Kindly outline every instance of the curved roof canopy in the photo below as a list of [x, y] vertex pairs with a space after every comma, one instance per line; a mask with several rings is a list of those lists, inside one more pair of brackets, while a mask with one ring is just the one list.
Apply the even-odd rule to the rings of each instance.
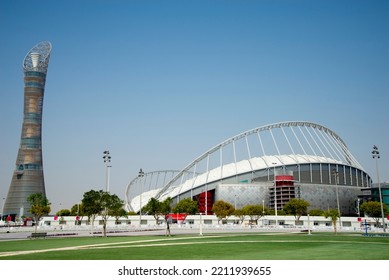
[[[255, 167], [253, 163], [253, 158], [258, 158], [262, 163], [262, 168], [270, 168], [275, 163], [280, 166], [294, 164], [321, 162], [325, 159], [326, 162], [338, 163], [352, 166], [362, 170], [364, 169], [358, 162], [348, 149], [344, 141], [334, 132], [328, 128], [317, 123], [302, 121], [290, 121], [277, 123], [259, 127], [243, 132], [220, 143], [204, 153], [190, 163], [157, 193], [156, 198], [161, 197], [165, 192], [170, 193], [171, 189], [176, 187], [184, 182], [183, 175], [189, 173], [200, 174], [207, 173], [209, 176], [209, 171], [213, 169], [210, 164], [211, 161], [222, 169], [220, 177], [224, 178], [229, 176], [225, 172], [224, 166], [231, 164], [235, 167], [235, 174], [241, 174], [238, 162], [245, 159], [248, 165], [248, 169], [255, 172], [259, 166]], [[204, 171], [195, 170], [201, 165], [206, 166]], [[208, 175], [206, 182], [210, 179]]]
[[[324, 126], [312, 122], [300, 121], [291, 121], [272, 124], [255, 128], [236, 135], [218, 144], [202, 154], [178, 172], [174, 172], [174, 176], [164, 184], [160, 184], [143, 191], [158, 199], [162, 199], [168, 196], [174, 196], [200, 186], [238, 175], [268, 169], [275, 167], [319, 163], [341, 164], [364, 170], [348, 149], [344, 141], [335, 132]], [[131, 198], [135, 197], [134, 192]]]

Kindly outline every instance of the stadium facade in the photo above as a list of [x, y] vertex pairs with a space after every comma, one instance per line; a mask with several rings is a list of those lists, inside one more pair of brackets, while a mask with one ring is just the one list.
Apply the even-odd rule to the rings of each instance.
[[173, 198], [175, 203], [185, 198], [191, 198], [198, 201], [199, 211], [205, 214], [212, 214], [212, 206], [215, 200], [229, 201], [236, 209], [251, 204], [262, 204], [272, 209], [281, 209], [291, 198], [300, 198], [306, 200], [310, 203], [309, 209], [317, 209], [326, 210], [330, 208], [339, 209], [342, 215], [355, 215], [357, 211], [357, 201], [362, 189], [371, 187], [371, 178], [351, 153], [344, 142], [335, 132], [319, 124], [303, 121], [283, 122], [254, 128], [228, 139], [213, 147], [201, 155], [181, 170], [176, 170], [144, 172], [139, 176], [130, 181], [126, 189], [125, 197], [127, 210], [138, 212], [153, 197], [162, 200], [168, 197]]
[[39, 193], [46, 195], [44, 179], [42, 155], [42, 114], [44, 94], [47, 71], [51, 52], [51, 42], [44, 41], [34, 46], [27, 54], [23, 62], [24, 76], [24, 115], [19, 149], [13, 174], [12, 179], [4, 205], [3, 212], [4, 215], [20, 216], [28, 215], [30, 206], [27, 199], [30, 194]]

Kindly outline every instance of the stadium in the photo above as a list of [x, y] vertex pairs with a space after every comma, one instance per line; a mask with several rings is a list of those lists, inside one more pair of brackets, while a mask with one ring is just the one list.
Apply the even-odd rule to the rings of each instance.
[[298, 121], [276, 123], [259, 127], [243, 132], [220, 143], [199, 156], [181, 170], [169, 170], [146, 172], [140, 171], [138, 176], [130, 181], [126, 189], [125, 196], [126, 210], [137, 212], [153, 197], [162, 201], [168, 197], [173, 198], [174, 204], [185, 198], [191, 198], [198, 201], [199, 212], [205, 214], [212, 214], [212, 205], [217, 200], [223, 200], [229, 202], [237, 209], [249, 204], [260, 204], [270, 208], [280, 210], [291, 198], [302, 198], [310, 203], [309, 209], [317, 209], [326, 210], [332, 208], [339, 208], [342, 215], [356, 215], [356, 203], [362, 189], [371, 187], [371, 178], [350, 152], [346, 144], [335, 132], [324, 126], [312, 122]]

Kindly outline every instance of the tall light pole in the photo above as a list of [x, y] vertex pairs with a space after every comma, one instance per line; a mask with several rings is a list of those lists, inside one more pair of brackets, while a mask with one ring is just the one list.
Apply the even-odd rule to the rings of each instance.
[[143, 172], [142, 168], [141, 168], [138, 174], [138, 179], [139, 177], [141, 181], [140, 188], [140, 192], [139, 196], [140, 200], [139, 217], [139, 225], [141, 228], [141, 220], [142, 212], [141, 214], [142, 206], [142, 197], [143, 185], [144, 181], [143, 180], [144, 176], [144, 172]]
[[262, 226], [264, 226], [265, 212], [265, 208], [264, 210], [265, 205], [265, 201], [263, 200], [262, 200], [262, 215], [263, 217], [262, 222]]
[[2, 210], [0, 218], [0, 221], [3, 220], [4, 210], [3, 212], [4, 208], [4, 204], [5, 198], [3, 198], [2, 201], [2, 206], [1, 210]]
[[332, 173], [334, 176], [335, 183], [336, 187], [336, 193], [337, 207], [339, 218], [339, 228], [343, 227], [342, 226], [341, 221], [341, 215], [339, 199], [338, 188], [338, 179], [339, 175], [338, 171], [334, 168], [332, 171]]
[[272, 165], [273, 163], [274, 171], [274, 200], [275, 218], [276, 226], [278, 226], [278, 211], [277, 207], [278, 209], [277, 202], [277, 193], [276, 176], [276, 164], [278, 164], [273, 162]]
[[104, 163], [106, 164], [106, 192], [109, 192], [109, 177], [110, 173], [109, 172], [109, 168], [112, 167], [108, 164], [112, 161], [111, 160], [110, 152], [107, 150], [103, 152], [104, 156], [103, 154]]
[[202, 236], [203, 234], [202, 225], [203, 227], [202, 222], [202, 214], [200, 211], [199, 215], [200, 213], [200, 219], [199, 224], [200, 222], [199, 229], [199, 235]]
[[377, 181], [378, 183], [379, 196], [381, 207], [381, 215], [382, 219], [383, 231], [386, 232], [386, 227], [384, 218], [384, 214], [382, 197], [380, 181], [379, 173], [378, 160], [380, 157], [379, 151], [377, 146], [375, 145], [373, 145], [372, 157], [376, 160]]

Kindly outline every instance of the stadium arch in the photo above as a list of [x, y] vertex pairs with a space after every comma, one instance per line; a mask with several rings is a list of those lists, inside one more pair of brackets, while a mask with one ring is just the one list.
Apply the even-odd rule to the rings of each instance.
[[[190, 197], [199, 201], [199, 212], [206, 214], [212, 214], [212, 205], [215, 200], [221, 199], [229, 202], [237, 208], [250, 204], [265, 204], [270, 208], [281, 209], [291, 198], [301, 198], [310, 202], [310, 208], [321, 209], [336, 208], [338, 200], [342, 215], [352, 215], [356, 212], [355, 207], [358, 196], [363, 188], [371, 187], [371, 178], [352, 154], [340, 136], [330, 129], [320, 124], [304, 121], [288, 121], [262, 126], [243, 132], [228, 139], [211, 148], [192, 161], [181, 170], [169, 173], [171, 179], [152, 185], [148, 184], [148, 188], [142, 188], [141, 180], [137, 177], [128, 184], [126, 191], [126, 208], [135, 211], [139, 211], [139, 205], [145, 205], [152, 196], [162, 201], [167, 197], [172, 197], [176, 203], [182, 199]], [[155, 173], [151, 172], [148, 177]]]

